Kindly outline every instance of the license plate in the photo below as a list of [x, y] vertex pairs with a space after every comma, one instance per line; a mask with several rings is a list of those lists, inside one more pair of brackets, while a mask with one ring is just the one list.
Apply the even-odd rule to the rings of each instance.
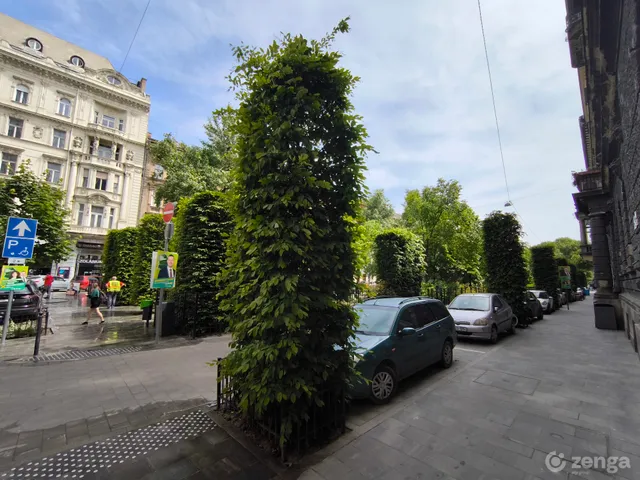
[[467, 327], [458, 327], [458, 330], [464, 332], [468, 331], [467, 330]]

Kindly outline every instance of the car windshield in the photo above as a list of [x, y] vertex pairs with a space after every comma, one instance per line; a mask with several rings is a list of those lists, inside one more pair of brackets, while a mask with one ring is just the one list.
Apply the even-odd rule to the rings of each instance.
[[485, 311], [489, 310], [489, 296], [480, 296], [462, 295], [455, 298], [451, 303], [448, 308], [455, 310]]
[[548, 293], [543, 291], [544, 292], [537, 292], [537, 297], [541, 299], [548, 299], [549, 297]]
[[388, 335], [392, 329], [397, 311], [396, 309], [381, 307], [361, 305], [355, 308], [355, 310], [359, 318], [359, 325], [356, 331], [358, 333], [368, 335]]

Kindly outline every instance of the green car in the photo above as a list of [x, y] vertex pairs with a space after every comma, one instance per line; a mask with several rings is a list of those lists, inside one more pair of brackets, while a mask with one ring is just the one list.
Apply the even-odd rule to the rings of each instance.
[[359, 319], [356, 342], [360, 358], [357, 364], [357, 369], [361, 375], [354, 382], [351, 394], [352, 398], [369, 398], [376, 403], [387, 403], [396, 391], [399, 381], [439, 361], [444, 368], [449, 368], [453, 361], [453, 349], [457, 342], [457, 336], [453, 319], [446, 307], [439, 300], [423, 297], [409, 297], [391, 298], [379, 297], [367, 300], [355, 306]]

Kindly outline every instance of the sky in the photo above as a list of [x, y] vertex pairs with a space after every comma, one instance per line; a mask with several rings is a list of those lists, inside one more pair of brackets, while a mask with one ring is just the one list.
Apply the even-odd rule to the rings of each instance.
[[[350, 16], [351, 33], [339, 36], [334, 45], [343, 55], [342, 64], [362, 79], [352, 100], [368, 131], [370, 144], [379, 152], [368, 157], [367, 186], [372, 190], [382, 188], [398, 212], [402, 211], [406, 191], [436, 184], [438, 177], [460, 181], [463, 197], [482, 219], [493, 210], [515, 211], [504, 205], [508, 198], [499, 147], [476, 0], [366, 0], [152, 0], [126, 61], [121, 67], [148, 0], [0, 0], [0, 11], [108, 58], [112, 64], [133, 82], [147, 77], [147, 91], [151, 96], [150, 131], [156, 139], [169, 132], [182, 141], [194, 144], [204, 137], [203, 125], [213, 110], [235, 102], [226, 77], [235, 64], [230, 45], [246, 44], [265, 47], [284, 31], [320, 39], [343, 18]], [[564, 236], [579, 239], [579, 229], [574, 214], [572, 172], [585, 169], [578, 120], [581, 110], [577, 73], [571, 66], [566, 38], [564, 1], [482, 0], [482, 10], [493, 79], [510, 198], [522, 222], [526, 242], [532, 245]]]

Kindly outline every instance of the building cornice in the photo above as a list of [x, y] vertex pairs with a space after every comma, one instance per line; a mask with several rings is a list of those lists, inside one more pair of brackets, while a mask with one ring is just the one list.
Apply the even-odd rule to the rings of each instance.
[[145, 101], [137, 99], [122, 92], [115, 91], [106, 86], [103, 87], [86, 79], [78, 78], [76, 73], [70, 71], [66, 72], [62, 72], [57, 67], [51, 66], [25, 58], [0, 47], [0, 61], [5, 64], [24, 69], [34, 73], [42, 77], [49, 78], [74, 88], [89, 92], [99, 97], [148, 113], [150, 110], [150, 100]]

